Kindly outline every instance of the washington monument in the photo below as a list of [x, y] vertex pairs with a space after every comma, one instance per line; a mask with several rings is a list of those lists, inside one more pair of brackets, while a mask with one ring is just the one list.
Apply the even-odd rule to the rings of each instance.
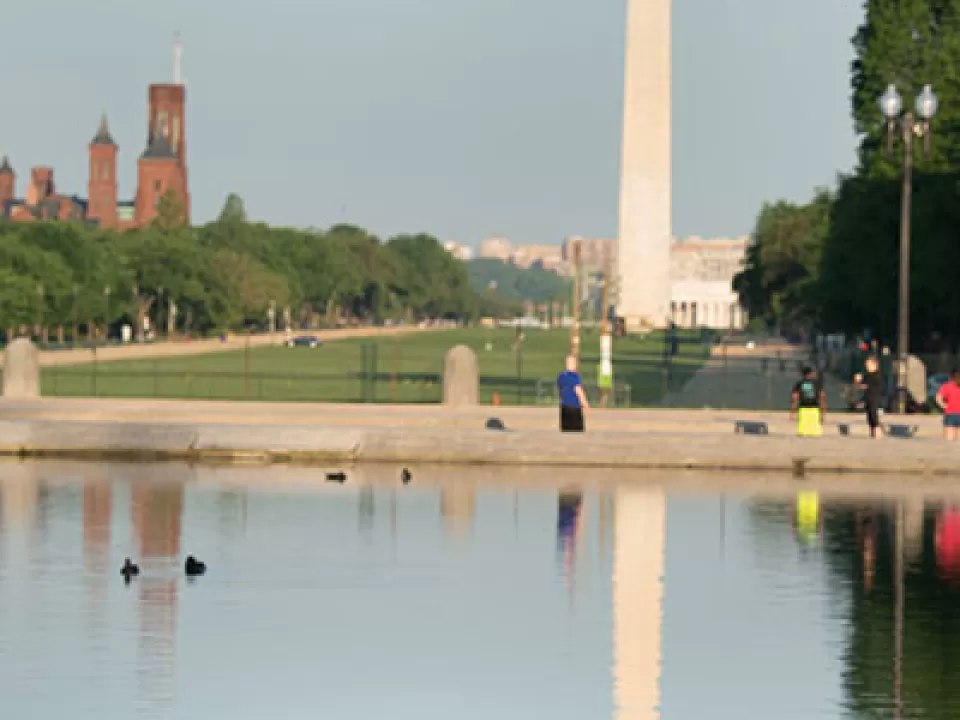
[[670, 265], [672, 194], [671, 122], [671, 22], [672, 0], [628, 0], [625, 52], [624, 109], [622, 145], [618, 246], [620, 289], [617, 314], [624, 317], [629, 330], [663, 327], [668, 322], [671, 290]]

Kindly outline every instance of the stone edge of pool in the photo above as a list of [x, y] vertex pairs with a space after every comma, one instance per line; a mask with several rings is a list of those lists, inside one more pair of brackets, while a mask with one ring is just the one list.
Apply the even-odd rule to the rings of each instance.
[[748, 473], [767, 472], [800, 475], [815, 473], [960, 476], [960, 446], [925, 440], [825, 438], [806, 439], [774, 434], [764, 437], [711, 433], [591, 433], [583, 435], [561, 435], [555, 431], [502, 432], [456, 428], [314, 427], [299, 425], [240, 426], [233, 424], [134, 423], [11, 419], [0, 421], [0, 457], [138, 462], [179, 461], [206, 464], [296, 464], [321, 465], [366, 463], [562, 467], [589, 469], [709, 470]]

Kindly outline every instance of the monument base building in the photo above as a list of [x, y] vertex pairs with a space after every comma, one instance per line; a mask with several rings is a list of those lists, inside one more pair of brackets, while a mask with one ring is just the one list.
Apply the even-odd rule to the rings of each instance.
[[671, 258], [671, 290], [670, 319], [680, 328], [745, 329], [749, 319], [733, 287], [733, 279], [742, 268], [750, 237], [734, 239], [702, 240], [698, 238], [675, 242], [672, 247]]
[[[749, 319], [733, 288], [735, 275], [742, 269], [748, 247], [752, 241], [750, 237], [705, 239], [693, 236], [672, 241], [669, 254], [669, 306], [664, 319], [684, 328], [744, 329]], [[593, 273], [613, 272], [618, 266], [618, 244], [616, 240], [575, 236], [566, 239], [562, 246], [562, 257], [566, 266], [572, 270], [574, 247], [579, 245], [582, 272], [587, 276]], [[618, 316], [625, 316], [627, 311], [621, 298], [612, 300]], [[643, 273], [635, 277], [619, 278], [620, 286], [643, 281]]]

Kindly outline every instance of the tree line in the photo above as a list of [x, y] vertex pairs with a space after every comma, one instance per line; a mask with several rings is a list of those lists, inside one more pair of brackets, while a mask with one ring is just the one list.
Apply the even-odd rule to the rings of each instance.
[[164, 197], [156, 221], [146, 228], [115, 231], [62, 222], [17, 223], [0, 221], [0, 329], [63, 327], [65, 336], [89, 336], [95, 329], [126, 324], [138, 329], [134, 318], [148, 316], [151, 326], [165, 332], [174, 305], [174, 331], [209, 334], [266, 324], [271, 306], [281, 327], [286, 307], [296, 328], [347, 321], [418, 320], [422, 318], [470, 319], [513, 312], [513, 305], [473, 290], [465, 265], [445, 251], [435, 237], [425, 234], [398, 235], [384, 242], [362, 228], [340, 224], [326, 230], [281, 228], [248, 221], [240, 198], [231, 195], [217, 221], [198, 227], [187, 226], [173, 199]]
[[901, 195], [904, 147], [897, 131], [892, 152], [888, 152], [888, 130], [877, 101], [890, 83], [895, 84], [909, 109], [925, 84], [931, 84], [940, 101], [927, 156], [922, 138], [914, 142], [914, 174], [910, 279], [911, 339], [913, 348], [960, 343], [960, 139], [960, 0], [867, 0], [864, 21], [853, 38], [855, 57], [852, 67], [852, 111], [859, 142], [855, 171], [839, 178], [835, 190], [816, 190], [810, 203], [768, 203], [760, 210], [754, 233], [755, 243], [733, 285], [746, 309], [754, 317], [780, 329], [858, 332], [868, 328], [892, 344], [897, 328]]

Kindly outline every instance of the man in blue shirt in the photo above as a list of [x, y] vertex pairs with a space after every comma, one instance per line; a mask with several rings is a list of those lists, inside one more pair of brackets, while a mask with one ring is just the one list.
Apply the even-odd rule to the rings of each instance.
[[558, 375], [557, 381], [560, 403], [560, 428], [562, 432], [584, 432], [585, 427], [584, 418], [584, 413], [589, 407], [580, 376], [577, 371], [577, 361], [575, 357], [569, 355], [566, 360], [566, 370]]

